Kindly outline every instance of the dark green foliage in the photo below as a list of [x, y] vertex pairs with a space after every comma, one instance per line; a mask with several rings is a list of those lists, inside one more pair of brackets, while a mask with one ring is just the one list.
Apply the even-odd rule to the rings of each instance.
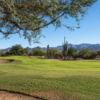
[[67, 48], [68, 42], [66, 41], [65, 43], [65, 36], [64, 39], [63, 49], [62, 54], [63, 52], [64, 59], [65, 61], [68, 51], [68, 46]]
[[17, 55], [24, 55], [26, 53], [26, 49], [22, 49], [24, 48], [20, 45], [16, 45], [12, 46], [12, 47], [10, 51], [12, 54]]
[[28, 55], [28, 50], [29, 49], [25, 48], [22, 50], [24, 51], [24, 55]]
[[52, 48], [54, 49], [50, 49], [50, 57], [53, 58], [62, 58], [63, 56], [61, 51], [56, 48]]
[[90, 51], [86, 53], [83, 58], [86, 59], [92, 59], [96, 58], [96, 53], [92, 51]]
[[100, 56], [100, 48], [97, 52], [97, 55]]
[[47, 51], [46, 55], [47, 53], [47, 57], [49, 60], [50, 53], [49, 49], [49, 45], [47, 45]]
[[12, 51], [9, 51], [5, 53], [6, 56], [10, 56], [14, 55]]
[[5, 56], [5, 54], [1, 49], [0, 52], [0, 56]]
[[52, 51], [50, 51], [50, 55], [52, 59], [54, 56], [54, 52]]
[[81, 49], [78, 53], [78, 57], [80, 58], [84, 58], [84, 55], [88, 53], [89, 51], [89, 49]]
[[0, 49], [0, 57], [2, 53], [2, 52]]
[[88, 49], [83, 49], [79, 51], [78, 56], [79, 58], [88, 59], [94, 59], [96, 57], [96, 53], [95, 52]]
[[73, 52], [72, 56], [74, 59], [78, 58], [78, 53], [77, 52]]
[[77, 51], [74, 47], [70, 47], [69, 49], [68, 47], [68, 54], [66, 54], [70, 57], [69, 58], [74, 56], [75, 58], [75, 56], [77, 52]]
[[[23, 36], [30, 42], [38, 42], [39, 38], [42, 36], [41, 32], [42, 28], [46, 27], [51, 24], [52, 24], [57, 27], [61, 27], [62, 25], [64, 26], [68, 29], [72, 30], [74, 29], [66, 24], [64, 25], [62, 23], [62, 18], [64, 18], [66, 20], [71, 17], [71, 18], [75, 18], [75, 19], [78, 23], [79, 26], [80, 19], [83, 19], [86, 12], [97, 0], [0, 0], [0, 33], [3, 33], [5, 38], [6, 38], [11, 34], [23, 33]], [[79, 27], [80, 26], [76, 27], [79, 28]], [[82, 18], [79, 17], [81, 16]]]
[[31, 50], [28, 55], [31, 56], [33, 56], [33, 52]]
[[1, 56], [6, 56], [6, 54], [7, 53], [3, 52], [2, 51]]
[[40, 49], [37, 48], [33, 50], [33, 56], [45, 56], [46, 55], [45, 51], [40, 50]]

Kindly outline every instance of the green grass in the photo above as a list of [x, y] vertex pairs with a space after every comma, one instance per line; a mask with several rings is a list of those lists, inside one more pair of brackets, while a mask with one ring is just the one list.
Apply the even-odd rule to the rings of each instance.
[[20, 56], [13, 56], [11, 57], [0, 57], [0, 59], [15, 59], [16, 61], [8, 63], [0, 63], [0, 90], [2, 89], [6, 90], [19, 92], [23, 93], [32, 94], [37, 93], [38, 96], [39, 92], [41, 94], [43, 94], [44, 91], [45, 96], [42, 97], [47, 98], [49, 97], [46, 95], [53, 93], [59, 97], [60, 99], [61, 100], [100, 100], [100, 61], [94, 60], [86, 60], [68, 61], [59, 61], [55, 60], [37, 59], [32, 59]]

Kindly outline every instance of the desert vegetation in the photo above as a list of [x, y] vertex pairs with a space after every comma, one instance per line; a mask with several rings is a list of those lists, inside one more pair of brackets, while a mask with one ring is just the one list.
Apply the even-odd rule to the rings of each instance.
[[96, 52], [93, 51], [88, 49], [82, 49], [79, 51], [73, 47], [69, 47], [68, 49], [68, 41], [65, 40], [65, 38], [64, 36], [63, 50], [61, 51], [56, 48], [49, 48], [49, 45], [47, 45], [47, 50], [46, 52], [41, 50], [37, 48], [36, 48], [31, 51], [29, 53], [27, 48], [23, 48], [21, 45], [16, 45], [12, 46], [12, 48], [7, 52], [2, 52], [0, 49], [0, 56], [15, 56], [13, 55], [20, 56], [43, 56], [43, 58], [52, 59], [62, 59], [66, 60], [75, 59], [73, 60], [80, 59], [95, 59], [97, 56], [99, 59], [100, 55], [100, 50], [99, 50]]
[[0, 49], [0, 55], [1, 57], [6, 56], [44, 56], [44, 58], [51, 59], [64, 59], [68, 60], [72, 59], [76, 60], [77, 59], [91, 59], [100, 58], [100, 50], [99, 50], [96, 52], [93, 51], [88, 49], [82, 49], [79, 51], [77, 50], [73, 47], [68, 48], [66, 43], [65, 45], [64, 43], [63, 47], [63, 51], [61, 51], [56, 48], [50, 48], [48, 47], [49, 45], [47, 47], [47, 52], [41, 50], [37, 48], [36, 48], [31, 51], [29, 53], [27, 48], [24, 48], [20, 45], [16, 45], [12, 46], [13, 47], [9, 50], [11, 51], [6, 52], [2, 52]]

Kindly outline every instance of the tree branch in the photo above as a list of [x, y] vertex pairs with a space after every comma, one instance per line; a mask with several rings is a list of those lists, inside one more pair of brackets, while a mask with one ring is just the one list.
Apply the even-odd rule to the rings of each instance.
[[[0, 18], [2, 20], [4, 20], [11, 23], [12, 24], [13, 24], [18, 28], [21, 30], [32, 30], [33, 31], [40, 30], [40, 29], [45, 27], [53, 23], [58, 19], [64, 15], [65, 13], [64, 11], [61, 15], [54, 19], [50, 22], [40, 27], [33, 29], [35, 28], [29, 28], [25, 27], [23, 28], [19, 26], [16, 22], [10, 19], [4, 18]], [[66, 10], [68, 10], [71, 6], [72, 4], [73, 6], [74, 0], [72, 0], [70, 4], [67, 8]], [[22, 5], [22, 7], [17, 8], [20, 9], [24, 7], [29, 7], [30, 9], [33, 8], [28, 5]], [[25, 23], [20, 21], [20, 22], [18, 23], [23, 24]], [[2, 34], [8, 34], [6, 33], [5, 33], [1, 31], [0, 32], [4, 33]], [[36, 8], [34, 9], [37, 9], [37, 6], [35, 6]], [[43, 10], [45, 9], [39, 8]], [[9, 34], [11, 33], [7, 33]]]
[[7, 33], [3, 31], [0, 30], [0, 32], [6, 35], [9, 34], [15, 34], [19, 32], [11, 33], [7, 32], [9, 33]]
[[35, 31], [45, 27], [51, 24], [56, 21], [56, 20], [64, 15], [64, 12], [62, 15], [58, 16], [58, 17], [47, 24], [45, 24], [45, 25], [35, 29], [33, 28], [23, 28], [21, 27], [15, 22], [6, 18], [0, 18], [2, 20], [8, 21], [9, 22], [13, 24], [21, 30], [30, 30]]

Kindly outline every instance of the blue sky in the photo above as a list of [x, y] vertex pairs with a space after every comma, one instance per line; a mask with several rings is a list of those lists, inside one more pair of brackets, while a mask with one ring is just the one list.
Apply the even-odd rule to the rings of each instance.
[[[32, 48], [38, 46], [42, 47], [46, 47], [49, 43], [50, 47], [59, 46], [57, 45], [62, 45], [62, 44], [64, 40], [64, 36], [65, 36], [67, 41], [69, 42], [67, 43], [78, 44], [85, 43], [94, 44], [98, 44], [96, 43], [100, 44], [100, 0], [98, 0], [98, 2], [91, 7], [88, 11], [83, 20], [81, 20], [80, 24], [81, 28], [79, 29], [75, 29], [75, 31], [71, 31], [67, 29], [64, 27], [58, 28], [55, 32], [55, 27], [51, 25], [47, 28], [43, 28], [42, 30], [42, 34], [45, 35], [46, 38], [40, 38], [40, 44], [34, 43], [33, 42], [30, 46], [28, 41], [22, 37], [20, 38], [18, 34], [16, 34], [9, 37], [12, 37], [8, 40], [2, 39], [4, 40], [0, 40], [0, 49], [2, 49], [10, 47], [16, 44], [21, 44], [22, 47], [27, 47], [27, 46]], [[77, 25], [75, 20], [70, 18], [71, 19], [66, 20], [62, 20], [63, 23], [70, 26], [75, 26]], [[2, 36], [0, 33], [0, 38], [2, 38]]]

